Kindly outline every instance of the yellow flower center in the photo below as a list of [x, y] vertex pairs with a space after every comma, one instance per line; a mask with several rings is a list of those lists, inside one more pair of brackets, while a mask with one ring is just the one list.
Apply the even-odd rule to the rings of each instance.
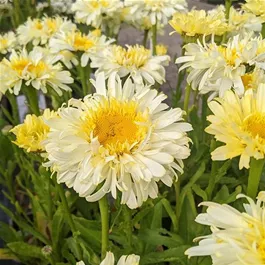
[[12, 69], [16, 71], [20, 76], [24, 70], [30, 63], [30, 61], [29, 60], [24, 58], [21, 58], [13, 61], [11, 61], [11, 65]]
[[151, 51], [147, 49], [142, 46], [136, 45], [134, 46], [130, 46], [127, 51], [123, 48], [119, 46], [115, 46], [114, 49], [114, 55], [117, 63], [120, 65], [127, 67], [133, 67], [140, 68], [146, 64], [151, 55]]
[[223, 55], [225, 59], [227, 64], [231, 66], [235, 66], [236, 65], [236, 61], [239, 57], [238, 58], [238, 53], [236, 48], [230, 49], [225, 47], [219, 46], [218, 48], [219, 52]]
[[82, 131], [85, 132], [86, 137], [89, 141], [92, 130], [94, 137], [98, 137], [98, 140], [102, 146], [109, 150], [110, 154], [118, 154], [129, 153], [143, 141], [147, 134], [149, 124], [148, 120], [149, 116], [148, 113], [143, 113], [138, 110], [138, 104], [135, 102], [122, 102], [115, 99], [107, 100], [95, 110], [89, 110], [86, 114], [82, 128]]
[[55, 19], [47, 19], [46, 22], [50, 35], [51, 34], [55, 33], [57, 30], [57, 24]]
[[245, 119], [243, 123], [243, 129], [248, 132], [254, 137], [258, 137], [256, 136], [263, 138], [265, 141], [265, 113], [261, 113], [258, 112], [254, 113], [245, 118]]
[[35, 28], [39, 30], [42, 30], [43, 27], [41, 22], [39, 21], [35, 21]]
[[75, 49], [81, 51], [85, 51], [89, 49], [95, 45], [95, 43], [90, 39], [86, 36], [83, 36], [82, 33], [77, 32], [79, 33], [75, 33], [73, 46], [74, 46]]
[[254, 82], [253, 78], [253, 74], [246, 74], [242, 76], [241, 77], [245, 90], [247, 90], [251, 88], [252, 88], [253, 80]]
[[29, 65], [28, 70], [30, 72], [36, 77], [39, 77], [43, 76], [44, 73], [47, 72], [48, 68], [47, 64], [45, 62], [41, 61], [39, 61], [38, 64], [34, 65]]

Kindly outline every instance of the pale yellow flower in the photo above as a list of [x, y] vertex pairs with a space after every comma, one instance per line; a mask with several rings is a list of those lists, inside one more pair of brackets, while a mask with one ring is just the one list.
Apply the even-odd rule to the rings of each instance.
[[264, 23], [265, 21], [265, 4], [264, 0], [246, 0], [246, 2], [243, 6], [243, 10], [244, 9], [252, 13], [261, 18]]
[[43, 116], [36, 117], [38, 116], [34, 115], [27, 115], [23, 123], [17, 126], [10, 130], [10, 132], [14, 133], [16, 137], [16, 139], [13, 143], [24, 149], [28, 152], [45, 151], [42, 141], [45, 140], [50, 129], [49, 126], [45, 124], [44, 120], [47, 120], [51, 118], [57, 117], [57, 116], [56, 112], [46, 109], [43, 114]]
[[211, 256], [212, 260], [212, 265], [265, 265], [265, 259], [265, 192], [263, 191], [259, 193], [256, 202], [250, 198], [242, 194], [238, 195], [237, 198], [245, 198], [249, 201], [243, 205], [244, 209], [242, 212], [228, 205], [211, 202], [204, 202], [200, 205], [208, 207], [206, 212], [198, 215], [195, 221], [200, 224], [209, 226], [212, 233], [206, 236], [201, 236], [195, 240], [200, 240], [199, 246], [192, 247], [184, 253], [190, 257], [197, 256]]
[[265, 84], [260, 84], [260, 85], [255, 93], [252, 89], [247, 90], [241, 99], [238, 95], [231, 91], [227, 91], [223, 99], [217, 99], [209, 103], [209, 107], [214, 114], [207, 117], [211, 124], [206, 128], [206, 132], [215, 136], [216, 140], [226, 144], [218, 148], [212, 152], [212, 160], [222, 160], [231, 159], [235, 157], [240, 156], [239, 168], [249, 168], [250, 157], [253, 157], [258, 160], [265, 158], [265, 88]]
[[0, 53], [2, 54], [6, 54], [6, 53], [11, 51], [17, 45], [17, 41], [16, 36], [14, 32], [10, 31], [10, 32], [4, 34], [0, 34]]
[[157, 46], [156, 44], [156, 55], [160, 56], [167, 55], [168, 48], [166, 48], [168, 47], [162, 44], [158, 44]]
[[226, 22], [224, 11], [216, 9], [216, 10], [207, 13], [205, 10], [192, 10], [188, 13], [178, 12], [173, 15], [173, 19], [168, 22], [175, 30], [177, 32], [182, 35], [192, 36], [201, 35], [208, 35], [212, 34], [219, 35], [223, 35], [229, 28]]

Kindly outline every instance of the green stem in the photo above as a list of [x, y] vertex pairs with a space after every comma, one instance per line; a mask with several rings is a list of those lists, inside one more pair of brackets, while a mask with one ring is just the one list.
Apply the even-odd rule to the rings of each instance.
[[[230, 11], [232, 4], [232, 0], [225, 0], [225, 14], [227, 21], [229, 21]], [[225, 33], [223, 34], [222, 43], [225, 43], [226, 42], [227, 34], [228, 33]]]
[[191, 86], [189, 85], [187, 85], [185, 91], [184, 105], [183, 108], [186, 113], [187, 117], [188, 115], [189, 105], [191, 90]]
[[[75, 224], [72, 217], [68, 203], [65, 195], [65, 191], [62, 185], [57, 183], [56, 179], [55, 181], [57, 188], [64, 210], [66, 218], [72, 232], [74, 239], [78, 232], [78, 231], [76, 228]], [[78, 258], [82, 259], [82, 251], [80, 245], [76, 242]]]
[[179, 207], [180, 191], [180, 179], [178, 179], [177, 182], [175, 180], [174, 185], [175, 189], [175, 193], [176, 203], [175, 201], [176, 209], [175, 207], [177, 220], [176, 228], [175, 228], [177, 232], [179, 228], [179, 217], [178, 219], [179, 213]]
[[152, 54], [155, 55], [156, 55], [156, 51], [157, 37], [157, 23], [154, 25], [152, 25]]
[[32, 113], [38, 116], [40, 115], [40, 112], [38, 102], [38, 93], [36, 89], [32, 87], [24, 87], [24, 93], [27, 99], [29, 107]]
[[205, 142], [207, 135], [204, 130], [205, 130], [206, 126], [207, 118], [208, 100], [208, 99], [207, 95], [203, 95], [202, 98], [202, 108], [201, 108], [202, 110], [201, 115], [202, 125], [202, 129], [203, 141]]
[[87, 94], [91, 94], [92, 90], [91, 92], [91, 85], [90, 78], [91, 72], [90, 61], [89, 61], [87, 66], [86, 67], [86, 78], [87, 84], [86, 82], [87, 88]]
[[14, 10], [13, 15], [14, 13], [14, 21], [15, 19], [16, 26], [20, 25], [20, 13], [21, 15], [19, 0], [14, 0]]
[[101, 217], [102, 231], [102, 239], [101, 254], [101, 258], [104, 259], [108, 250], [109, 244], [109, 212], [107, 196], [106, 195], [101, 199], [99, 201], [99, 205]]
[[249, 174], [247, 191], [247, 195], [252, 198], [255, 199], [257, 195], [258, 191], [258, 189], [265, 162], [265, 159], [256, 160], [255, 158], [251, 158]]
[[143, 46], [146, 47], [147, 47], [147, 42], [149, 30], [144, 30]]
[[265, 39], [265, 21], [262, 25], [262, 29], [261, 34], [262, 34], [262, 38]]
[[79, 65], [77, 67], [79, 76], [82, 86], [83, 92], [83, 96], [86, 96], [88, 93], [87, 81], [86, 74], [86, 67], [82, 67], [81, 64], [81, 62], [79, 62]]
[[18, 107], [16, 99], [16, 96], [14, 94], [6, 93], [7, 98], [11, 106], [12, 110], [12, 114], [14, 125], [20, 124], [19, 123], [19, 114]]
[[127, 237], [128, 243], [130, 250], [132, 247], [132, 215], [131, 210], [127, 207], [129, 206], [125, 205], [123, 207], [123, 211], [125, 223]]

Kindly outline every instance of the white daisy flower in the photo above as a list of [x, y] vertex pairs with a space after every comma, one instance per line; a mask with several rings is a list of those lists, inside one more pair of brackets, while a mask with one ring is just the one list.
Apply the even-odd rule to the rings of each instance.
[[88, 25], [90, 25], [96, 28], [100, 28], [105, 17], [107, 21], [108, 19], [109, 18], [114, 18], [123, 6], [123, 2], [119, 0], [78, 0], [73, 4], [72, 9], [74, 13], [75, 11], [75, 18], [78, 23], [84, 23]]
[[168, 23], [168, 19], [177, 11], [182, 11], [186, 10], [187, 6], [187, 4], [186, 0], [165, 0], [161, 1], [147, 0], [125, 0], [124, 2], [125, 6], [127, 6], [131, 7], [131, 8], [130, 12], [135, 16], [134, 20], [136, 21], [141, 18], [144, 17], [150, 17], [151, 23], [153, 26], [157, 23], [166, 24]]
[[17, 41], [16, 36], [14, 32], [11, 31], [4, 34], [0, 34], [0, 53], [2, 54], [6, 54], [6, 53], [11, 51], [17, 45]]
[[[131, 255], [125, 256], [125, 255], [120, 258], [117, 264], [118, 265], [139, 265], [140, 259], [140, 257], [136, 255], [132, 254]], [[115, 258], [112, 252], [107, 252], [105, 259], [99, 264], [101, 265], [115, 265]], [[76, 265], [84, 265], [86, 264], [82, 261], [78, 262], [77, 261]]]
[[207, 213], [199, 214], [195, 221], [201, 224], [210, 226], [212, 234], [200, 237], [196, 240], [200, 240], [199, 246], [193, 247], [189, 249], [184, 253], [190, 257], [197, 256], [211, 256], [213, 265], [265, 265], [265, 209], [265, 191], [259, 193], [256, 204], [251, 198], [239, 194], [238, 198], [247, 198], [249, 204], [244, 204], [244, 212], [241, 212], [228, 205], [222, 205], [212, 202], [204, 202], [200, 204], [208, 207]]
[[48, 161], [45, 165], [57, 173], [57, 182], [65, 184], [76, 191], [80, 197], [85, 197], [87, 201], [98, 201], [106, 194], [110, 192], [113, 198], [117, 198], [117, 190], [122, 193], [121, 203], [126, 204], [131, 208], [137, 208], [150, 197], [155, 199], [158, 194], [157, 182], [161, 181], [168, 186], [172, 185], [173, 180], [177, 178], [178, 172], [183, 173], [183, 160], [190, 155], [189, 142], [186, 132], [192, 130], [191, 125], [182, 121], [183, 112], [180, 108], [168, 110], [168, 106], [161, 102], [167, 97], [163, 94], [158, 94], [157, 90], [151, 90], [147, 87], [138, 87], [128, 79], [122, 87], [120, 78], [110, 80], [106, 89], [104, 73], [100, 73], [94, 82], [96, 94], [87, 96], [82, 100], [70, 100], [68, 106], [64, 105], [58, 112], [60, 119], [55, 121], [51, 119], [46, 123], [52, 128], [45, 143]]
[[106, 36], [102, 35], [100, 30], [93, 30], [88, 35], [84, 34], [79, 31], [65, 32], [61, 32], [54, 36], [50, 41], [49, 45], [52, 53], [57, 53], [61, 51], [67, 50], [73, 52], [82, 52], [81, 59], [81, 66], [83, 67], [87, 65], [89, 60], [94, 56], [95, 56], [107, 46], [115, 40], [111, 39], [108, 40]]
[[54, 12], [59, 13], [72, 14], [73, 12], [72, 10], [73, 0], [51, 0], [51, 6]]
[[108, 47], [100, 54], [96, 57], [92, 58], [91, 68], [97, 68], [96, 75], [104, 71], [106, 79], [113, 75], [117, 75], [121, 77], [129, 76], [133, 79], [135, 83], [140, 84], [150, 84], [152, 85], [156, 83], [162, 84], [165, 80], [165, 70], [164, 66], [168, 65], [170, 58], [168, 55], [158, 56], [153, 56], [150, 50], [144, 47], [139, 45], [131, 46], [127, 45], [126, 48], [117, 45], [113, 45]]
[[197, 43], [190, 43], [185, 46], [185, 55], [177, 59], [175, 63], [184, 63], [180, 70], [188, 68], [188, 73], [187, 82], [190, 83], [194, 90], [198, 89], [201, 94], [205, 94], [209, 92], [213, 92], [212, 97], [216, 96], [218, 93], [220, 97], [224, 97], [224, 92], [232, 88], [241, 96], [244, 92], [244, 85], [241, 77], [248, 73], [250, 69], [256, 66], [258, 68], [265, 69], [265, 40], [263, 40], [259, 37], [252, 38], [249, 34], [242, 38], [238, 35], [231, 38], [226, 45], [217, 45], [213, 40], [208, 44], [204, 40], [202, 44], [198, 39]]
[[43, 45], [47, 43], [52, 36], [59, 32], [65, 32], [72, 31], [76, 29], [76, 25], [69, 20], [66, 19], [59, 16], [55, 16], [57, 17], [44, 17], [41, 19], [32, 19], [29, 17], [27, 21], [22, 25], [19, 26], [17, 30], [18, 36], [18, 40], [21, 45], [25, 45], [30, 42], [32, 42], [34, 46], [39, 45]]
[[0, 81], [1, 85], [5, 90], [9, 89], [13, 94], [18, 95], [23, 83], [27, 86], [32, 85], [35, 89], [40, 90], [40, 89], [45, 93], [47, 93], [47, 86], [53, 88], [59, 95], [63, 95], [61, 90], [69, 91], [72, 89], [67, 85], [73, 82], [69, 71], [63, 71], [63, 68], [61, 64], [57, 62], [58, 58], [51, 56], [47, 56], [41, 47], [36, 47], [28, 54], [26, 50], [19, 52], [12, 50], [12, 52], [9, 59], [4, 58], [1, 63], [1, 66], [6, 70], [0, 72]]

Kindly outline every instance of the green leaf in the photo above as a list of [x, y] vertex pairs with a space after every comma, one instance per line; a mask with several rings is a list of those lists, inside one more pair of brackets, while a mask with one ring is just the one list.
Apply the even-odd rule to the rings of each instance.
[[19, 261], [17, 257], [13, 254], [11, 253], [9, 249], [0, 249], [0, 260], [14, 260]]
[[141, 265], [150, 264], [154, 264], [166, 262], [181, 262], [181, 264], [186, 264], [184, 263], [187, 259], [187, 258], [184, 254], [185, 251], [189, 246], [186, 245], [184, 246], [173, 248], [160, 252], [155, 252], [149, 253], [141, 257], [141, 261], [140, 263]]
[[172, 237], [173, 233], [168, 232], [166, 229], [146, 229], [140, 232], [138, 236], [139, 239], [153, 247], [154, 249], [159, 246], [165, 246], [169, 248], [175, 247], [183, 244], [183, 241], [180, 236], [179, 236], [175, 234]]
[[34, 258], [45, 259], [45, 257], [42, 252], [42, 248], [32, 245], [22, 242], [11, 242], [13, 243], [8, 243], [7, 246], [10, 250], [16, 254], [16, 255], [21, 256], [28, 258]]
[[53, 249], [58, 249], [59, 241], [63, 226], [64, 226], [65, 221], [62, 207], [60, 206], [55, 213], [53, 217], [52, 224], [52, 229], [51, 234], [53, 246]]
[[0, 237], [4, 242], [8, 243], [16, 241], [22, 241], [22, 239], [15, 230], [15, 229], [10, 226], [7, 224], [3, 222], [0, 222]]
[[97, 252], [101, 250], [101, 227], [99, 222], [98, 221], [94, 221], [83, 219], [85, 218], [73, 216], [73, 219], [75, 223], [77, 229], [80, 233], [80, 237], [83, 238], [86, 243], [90, 245], [93, 249], [93, 250]]
[[200, 188], [200, 186], [196, 184], [195, 183], [192, 187], [192, 189], [195, 193], [197, 195], [201, 197], [203, 201], [207, 201], [207, 199], [208, 197], [206, 192]]

